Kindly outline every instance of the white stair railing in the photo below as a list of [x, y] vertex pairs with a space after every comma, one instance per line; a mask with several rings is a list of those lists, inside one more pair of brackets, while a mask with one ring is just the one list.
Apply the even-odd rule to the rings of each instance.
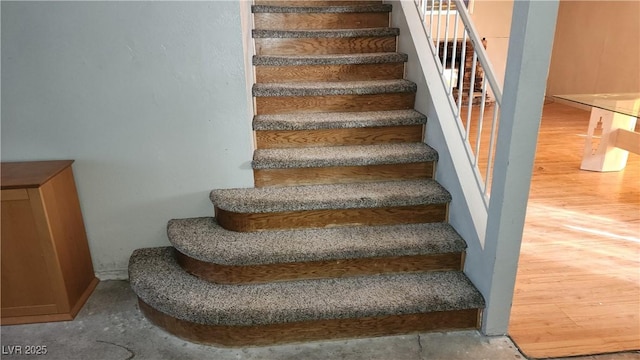
[[[449, 220], [469, 243], [465, 272], [486, 298], [486, 306], [483, 312], [482, 331], [490, 335], [502, 335], [507, 332], [512, 298], [514, 288], [536, 146], [559, 3], [558, 0], [539, 1], [531, 0], [514, 1], [504, 84], [506, 93], [503, 100], [501, 88], [496, 81], [481, 40], [477, 33], [461, 0], [397, 0], [402, 13], [395, 17], [398, 24], [406, 28], [408, 35], [399, 45], [418, 60], [419, 69], [408, 65], [412, 77], [418, 80], [424, 79], [421, 96], [416, 102], [416, 107], [436, 122], [426, 134], [429, 141], [443, 150], [444, 170], [437, 175], [444, 181], [458, 180], [451, 187], [453, 199], [450, 205], [453, 210]], [[469, 80], [464, 76], [466, 59], [471, 59]], [[476, 90], [475, 74], [479, 69], [482, 83]], [[483, 129], [484, 118], [488, 111], [492, 124]], [[461, 74], [462, 80], [452, 81], [456, 68]], [[472, 90], [460, 95], [466, 81]], [[481, 248], [474, 242], [472, 230], [477, 234]], [[472, 45], [473, 55], [467, 49], [467, 41]], [[439, 45], [451, 42], [451, 47]], [[479, 100], [474, 106], [473, 96]], [[485, 169], [483, 179], [480, 169]], [[494, 103], [488, 100], [492, 95]]]
[[[431, 53], [436, 62], [442, 83], [448, 95], [450, 106], [457, 123], [461, 138], [466, 143], [468, 162], [472, 166], [477, 188], [481, 192], [485, 208], [488, 209], [491, 180], [502, 97], [501, 85], [497, 81], [485, 50], [485, 44], [476, 31], [465, 4], [462, 0], [413, 0], [419, 15], [428, 41]], [[490, 117], [490, 125], [485, 120], [486, 116]]]

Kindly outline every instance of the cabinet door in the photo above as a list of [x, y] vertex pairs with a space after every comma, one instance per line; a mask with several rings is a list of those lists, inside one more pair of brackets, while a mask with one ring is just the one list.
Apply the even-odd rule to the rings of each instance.
[[50, 246], [47, 239], [43, 239], [42, 233], [38, 231], [38, 221], [44, 221], [37, 218], [38, 211], [34, 212], [33, 206], [39, 206], [30, 197], [29, 192], [25, 189], [1, 190], [1, 295], [2, 317], [24, 316], [57, 313], [56, 296], [51, 279], [50, 258]]

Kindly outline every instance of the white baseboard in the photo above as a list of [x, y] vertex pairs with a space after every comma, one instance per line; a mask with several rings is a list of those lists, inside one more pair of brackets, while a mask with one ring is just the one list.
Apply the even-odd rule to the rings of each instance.
[[96, 277], [101, 281], [110, 280], [127, 280], [128, 278], [128, 269], [124, 268], [125, 269], [104, 270], [95, 272]]

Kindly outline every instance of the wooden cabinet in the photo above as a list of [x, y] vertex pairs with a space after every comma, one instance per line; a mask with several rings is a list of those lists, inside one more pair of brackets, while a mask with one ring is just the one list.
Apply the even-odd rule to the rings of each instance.
[[1, 325], [39, 322], [72, 320], [81, 308], [98, 283], [94, 273], [71, 165], [73, 160], [1, 163]]

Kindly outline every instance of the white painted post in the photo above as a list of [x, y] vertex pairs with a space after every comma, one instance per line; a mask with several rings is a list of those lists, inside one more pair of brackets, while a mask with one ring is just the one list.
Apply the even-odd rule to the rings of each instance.
[[491, 278], [490, 291], [486, 294], [487, 306], [484, 313], [482, 329], [485, 334], [492, 335], [504, 334], [507, 332], [517, 269], [538, 133], [554, 35], [559, 0], [515, 0], [514, 4], [501, 114], [497, 143], [485, 244], [485, 258], [488, 274]]

